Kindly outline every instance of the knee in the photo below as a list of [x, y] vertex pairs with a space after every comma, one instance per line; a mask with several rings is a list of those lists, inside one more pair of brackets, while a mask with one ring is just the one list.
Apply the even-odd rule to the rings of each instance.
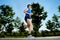
[[31, 24], [28, 24], [28, 28], [30, 25]]

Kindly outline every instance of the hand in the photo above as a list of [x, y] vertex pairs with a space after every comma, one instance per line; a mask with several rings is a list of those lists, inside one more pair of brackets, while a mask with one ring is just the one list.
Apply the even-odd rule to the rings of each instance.
[[34, 14], [32, 13], [31, 13], [30, 16]]

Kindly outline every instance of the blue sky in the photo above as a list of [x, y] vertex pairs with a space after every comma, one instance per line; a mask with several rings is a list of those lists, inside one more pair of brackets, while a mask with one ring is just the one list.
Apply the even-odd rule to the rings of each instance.
[[34, 1], [34, 3], [38, 3], [45, 8], [43, 9], [48, 12], [48, 16], [45, 21], [44, 20], [42, 24], [44, 25], [39, 29], [42, 30], [40, 29], [45, 30], [46, 29], [45, 26], [46, 28], [45, 24], [47, 21], [52, 19], [53, 14], [60, 15], [60, 13], [58, 11], [58, 7], [60, 4], [60, 0], [0, 0], [0, 5], [6, 4], [4, 5], [9, 5], [14, 9], [12, 10], [16, 13], [14, 17], [15, 19], [17, 16], [22, 20], [20, 21], [24, 21], [24, 18], [25, 14], [23, 12], [24, 9], [26, 8], [27, 4], [32, 4]]

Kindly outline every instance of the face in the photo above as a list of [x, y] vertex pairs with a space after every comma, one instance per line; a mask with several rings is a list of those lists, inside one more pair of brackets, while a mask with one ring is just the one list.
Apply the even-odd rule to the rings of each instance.
[[30, 4], [29, 8], [32, 8]]

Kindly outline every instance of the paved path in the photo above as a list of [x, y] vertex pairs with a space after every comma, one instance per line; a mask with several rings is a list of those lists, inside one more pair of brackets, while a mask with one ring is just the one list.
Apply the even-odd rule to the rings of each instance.
[[55, 36], [53, 37], [43, 37], [31, 38], [0, 38], [0, 40], [60, 40], [60, 36]]

